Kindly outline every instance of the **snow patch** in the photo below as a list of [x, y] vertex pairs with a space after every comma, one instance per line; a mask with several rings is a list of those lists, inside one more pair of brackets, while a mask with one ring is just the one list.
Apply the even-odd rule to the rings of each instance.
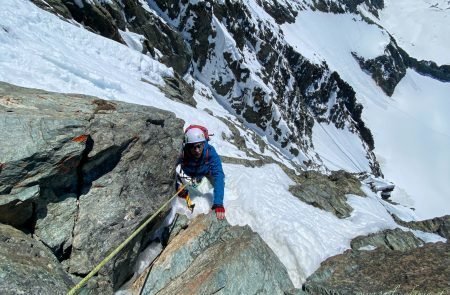
[[139, 52], [143, 52], [143, 47], [142, 43], [146, 38], [142, 35], [136, 33], [130, 32], [127, 28], [125, 32], [119, 29], [119, 32], [122, 38], [128, 46], [129, 47]]

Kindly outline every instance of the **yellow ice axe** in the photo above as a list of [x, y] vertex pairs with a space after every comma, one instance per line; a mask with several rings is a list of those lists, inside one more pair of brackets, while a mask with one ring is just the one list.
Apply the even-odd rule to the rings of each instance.
[[187, 194], [186, 199], [186, 201], [188, 209], [190, 209], [190, 210], [192, 214], [195, 206], [195, 205], [191, 200], [189, 194]]

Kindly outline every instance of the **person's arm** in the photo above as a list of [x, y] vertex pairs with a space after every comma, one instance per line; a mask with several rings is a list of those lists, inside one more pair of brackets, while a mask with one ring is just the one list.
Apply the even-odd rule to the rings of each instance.
[[214, 209], [216, 213], [217, 219], [223, 219], [225, 216], [225, 210], [223, 205], [224, 191], [224, 180], [225, 176], [223, 171], [222, 164], [220, 158], [217, 153], [213, 147], [211, 147], [210, 152], [210, 171], [214, 189], [214, 198], [213, 205], [212, 209]]

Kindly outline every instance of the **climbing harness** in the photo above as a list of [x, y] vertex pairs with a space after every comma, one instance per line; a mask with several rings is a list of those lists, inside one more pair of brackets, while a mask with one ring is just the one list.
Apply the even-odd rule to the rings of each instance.
[[139, 227], [124, 241], [115, 249], [104, 259], [84, 278], [66, 294], [69, 295], [77, 294], [80, 290], [94, 275], [98, 273], [100, 269], [116, 255], [140, 232], [160, 213], [161, 213], [164, 208], [185, 188], [187, 184], [181, 184], [176, 193], [165, 203]]
[[[196, 185], [195, 179], [185, 175], [179, 175], [178, 173], [178, 181], [179, 179], [180, 183], [183, 183], [183, 180], [181, 179], [185, 179], [185, 184], [183, 185], [187, 186], [187, 183], [190, 183], [191, 186], [195, 188], [197, 184]], [[186, 192], [186, 196], [184, 197], [183, 197], [186, 201], [187, 208], [193, 213], [193, 212], [195, 205], [192, 201], [188, 192]]]
[[[194, 177], [191, 177], [184, 173], [180, 166], [176, 168], [177, 170], [177, 183], [182, 184], [184, 183], [185, 187], [189, 185], [190, 186], [195, 189], [198, 185], [200, 180]], [[185, 198], [187, 207], [191, 212], [192, 214], [195, 206], [190, 197], [189, 193], [187, 193]]]

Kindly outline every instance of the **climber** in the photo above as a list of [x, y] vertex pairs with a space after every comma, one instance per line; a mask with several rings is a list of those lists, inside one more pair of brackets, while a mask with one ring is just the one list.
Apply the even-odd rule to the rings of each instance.
[[[224, 191], [224, 174], [220, 158], [215, 150], [213, 146], [209, 145], [209, 134], [205, 127], [197, 125], [190, 125], [185, 131], [183, 149], [180, 157], [178, 163], [181, 170], [177, 172], [177, 190], [183, 181], [185, 175], [189, 177], [191, 181], [191, 187], [201, 186], [203, 183], [211, 184], [214, 189], [213, 205], [212, 208], [215, 212], [218, 219], [225, 219], [225, 209], [223, 205]], [[177, 196], [188, 200], [188, 207], [190, 204], [189, 192], [190, 188], [188, 185], [188, 189], [183, 189]]]

